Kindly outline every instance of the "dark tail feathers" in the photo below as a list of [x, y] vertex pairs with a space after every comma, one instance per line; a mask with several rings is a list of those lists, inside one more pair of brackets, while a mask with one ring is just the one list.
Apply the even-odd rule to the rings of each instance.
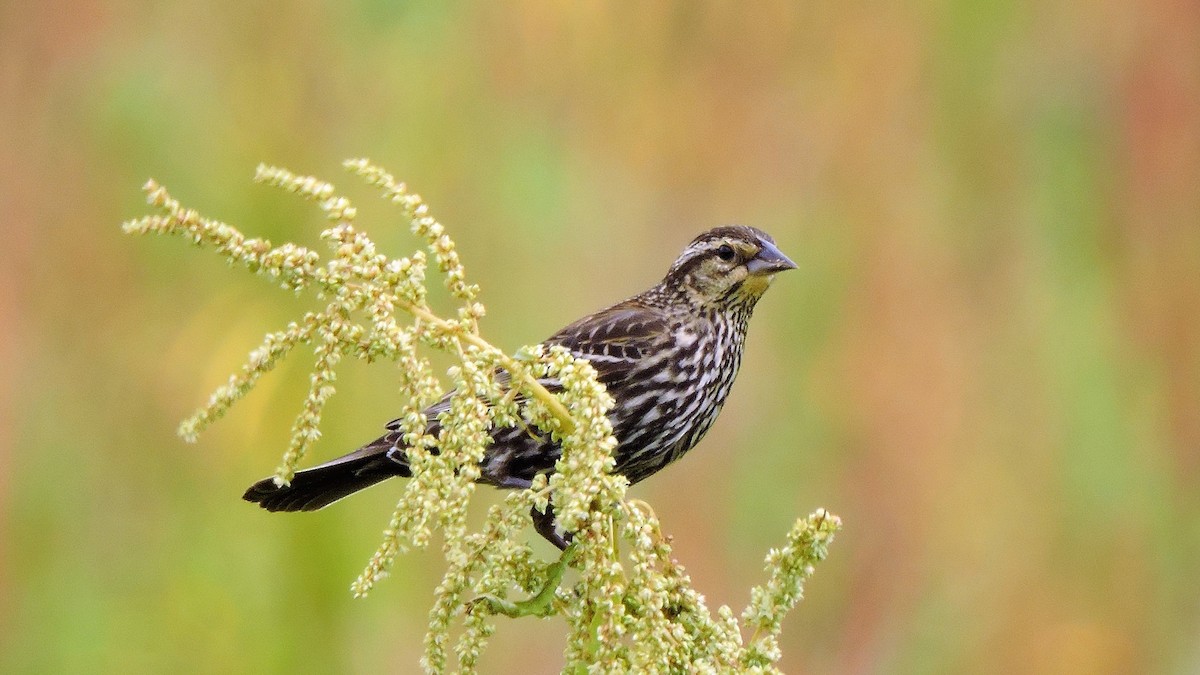
[[385, 454], [387, 449], [371, 444], [352, 453], [313, 468], [297, 472], [288, 486], [277, 486], [271, 477], [259, 481], [248, 488], [243, 496], [245, 500], [256, 503], [268, 511], [315, 511], [343, 498], [391, 477], [412, 475], [407, 466], [391, 459]]

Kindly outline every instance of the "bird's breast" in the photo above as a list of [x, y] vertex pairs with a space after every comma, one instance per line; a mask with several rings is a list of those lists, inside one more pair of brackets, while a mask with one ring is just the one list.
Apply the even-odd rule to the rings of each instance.
[[648, 361], [640, 372], [632, 373], [626, 385], [626, 396], [614, 409], [612, 415], [614, 430], [622, 448], [639, 455], [663, 453], [676, 457], [694, 445], [714, 423], [731, 389], [741, 358], [741, 341], [736, 331], [725, 330], [720, 323], [694, 322], [674, 327], [670, 347], [655, 361]]

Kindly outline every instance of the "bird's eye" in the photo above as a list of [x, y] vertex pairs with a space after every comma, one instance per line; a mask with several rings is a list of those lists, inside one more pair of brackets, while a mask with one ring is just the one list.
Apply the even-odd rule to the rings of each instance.
[[729, 262], [733, 260], [735, 256], [735, 251], [729, 244], [723, 244], [716, 251], [718, 257], [723, 261]]

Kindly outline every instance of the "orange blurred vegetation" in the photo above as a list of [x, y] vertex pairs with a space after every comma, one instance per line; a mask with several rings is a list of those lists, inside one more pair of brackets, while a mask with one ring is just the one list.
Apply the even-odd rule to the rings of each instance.
[[[303, 310], [301, 302], [178, 241], [123, 238], [118, 223], [145, 211], [139, 186], [152, 175], [188, 205], [274, 240], [314, 244], [320, 217], [305, 203], [248, 182], [258, 161], [330, 178], [361, 206], [360, 223], [393, 255], [415, 245], [387, 208], [338, 169], [342, 158], [367, 155], [419, 190], [452, 233], [491, 313], [484, 330], [508, 348], [539, 340], [567, 321], [653, 284], [692, 234], [721, 222], [746, 222], [770, 231], [802, 270], [782, 277], [759, 308], [740, 382], [718, 426], [687, 460], [633, 492], [653, 505], [709, 605], [744, 606], [767, 547], [780, 544], [793, 518], [825, 505], [847, 525], [783, 633], [785, 672], [1193, 672], [1200, 669], [1200, 101], [1200, 4], [1196, 0], [865, 3], [386, 3], [157, 3], [128, 1], [8, 3], [0, 7], [0, 495], [0, 672], [411, 672], [416, 666], [439, 556], [411, 553], [370, 600], [353, 601], [346, 588], [373, 549], [399, 489], [393, 484], [314, 516], [270, 516], [240, 502], [241, 489], [273, 468], [303, 395], [306, 362], [296, 358], [193, 447], [176, 439], [173, 429], [269, 330]], [[389, 368], [346, 366], [317, 453], [331, 457], [369, 438], [400, 407]], [[484, 672], [553, 672], [561, 665], [562, 625], [528, 620], [500, 625]]]

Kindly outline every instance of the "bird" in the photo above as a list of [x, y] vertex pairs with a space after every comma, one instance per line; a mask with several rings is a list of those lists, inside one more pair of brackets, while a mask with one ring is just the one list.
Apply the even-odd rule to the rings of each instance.
[[[648, 290], [569, 324], [541, 343], [546, 346], [562, 345], [574, 356], [588, 360], [615, 402], [608, 415], [616, 442], [613, 471], [626, 477], [631, 485], [650, 477], [691, 450], [711, 428], [725, 403], [740, 367], [750, 316], [777, 273], [797, 268], [765, 231], [745, 225], [725, 225], [708, 230], [693, 239], [677, 257], [662, 280]], [[269, 476], [246, 489], [243, 498], [269, 511], [315, 511], [391, 477], [411, 477], [400, 419], [387, 423], [386, 433], [349, 454], [296, 473], [289, 484], [279, 485]], [[504, 489], [527, 489], [537, 475], [552, 473], [562, 450], [547, 434], [537, 434], [522, 426], [491, 428], [492, 440], [481, 461], [478, 482]], [[567, 548], [569, 536], [558, 532], [551, 505], [543, 511], [531, 511], [536, 532], [561, 550]], [[425, 410], [429, 432], [436, 438], [439, 413], [449, 408], [449, 395]]]

